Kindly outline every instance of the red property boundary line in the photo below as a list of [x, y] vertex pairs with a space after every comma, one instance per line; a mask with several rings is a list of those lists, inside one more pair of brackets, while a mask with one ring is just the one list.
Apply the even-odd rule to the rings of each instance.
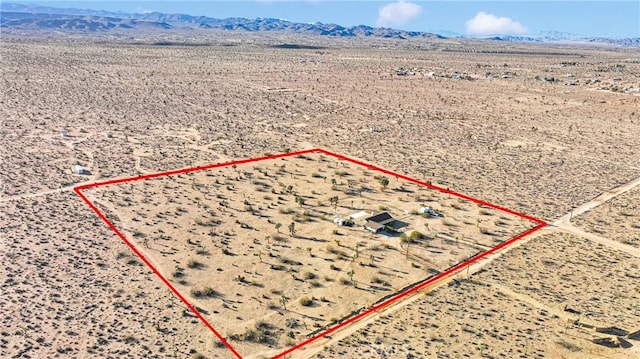
[[288, 354], [320, 338], [330, 334], [392, 303], [406, 296], [419, 290], [432, 283], [456, 272], [546, 226], [546, 222], [542, 220], [481, 200], [400, 174], [320, 148], [312, 149], [254, 158], [208, 165], [162, 172], [125, 178], [102, 181], [74, 187], [74, 190], [84, 201], [114, 232], [161, 280], [200, 320], [237, 358], [243, 358], [240, 354], [200, 313], [150, 262], [107, 218], [82, 192], [85, 189], [179, 174], [249, 163], [272, 159], [297, 156], [312, 153], [320, 153], [340, 159], [420, 185], [445, 193], [453, 195], [487, 207], [493, 208], [535, 222], [536, 226], [488, 250], [466, 260], [422, 282], [407, 290], [389, 298], [382, 302], [330, 328], [311, 337], [273, 357], [274, 359], [283, 358]]

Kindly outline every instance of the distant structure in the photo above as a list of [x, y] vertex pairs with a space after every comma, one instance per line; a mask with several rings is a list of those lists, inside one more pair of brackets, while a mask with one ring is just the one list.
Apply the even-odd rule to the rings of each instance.
[[81, 175], [85, 174], [86, 172], [84, 168], [80, 165], [75, 165], [73, 169], [74, 173]]
[[385, 229], [387, 226], [392, 224], [396, 220], [387, 212], [382, 212], [373, 215], [365, 219], [364, 228], [369, 231], [373, 233], [377, 233]]
[[333, 222], [339, 226], [346, 226], [348, 227], [353, 226], [354, 222], [351, 219], [335, 218]]
[[427, 207], [421, 207], [418, 211], [419, 214], [425, 214], [430, 217], [443, 217], [445, 216], [441, 213], [436, 211], [430, 207], [426, 206]]
[[69, 132], [66, 130], [61, 130], [60, 133], [61, 136], [64, 137], [69, 137]]

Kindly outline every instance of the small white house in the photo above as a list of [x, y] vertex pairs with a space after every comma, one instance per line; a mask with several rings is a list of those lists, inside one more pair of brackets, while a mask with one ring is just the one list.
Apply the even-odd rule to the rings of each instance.
[[333, 224], [334, 223], [340, 226], [343, 226], [345, 222], [345, 219], [340, 218], [336, 218], [333, 220]]
[[81, 175], [85, 173], [85, 172], [84, 168], [80, 165], [75, 165], [74, 168], [74, 173], [79, 174]]
[[69, 132], [66, 130], [61, 130], [60, 133], [61, 136], [64, 137], [69, 137]]
[[424, 207], [421, 207], [418, 211], [419, 214], [422, 214], [429, 213], [433, 210], [429, 207], [428, 206]]

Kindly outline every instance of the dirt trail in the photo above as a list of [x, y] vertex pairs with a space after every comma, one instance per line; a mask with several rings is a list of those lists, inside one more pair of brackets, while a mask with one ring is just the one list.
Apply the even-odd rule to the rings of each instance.
[[78, 183], [71, 186], [62, 187], [57, 189], [53, 189], [45, 190], [33, 193], [23, 194], [4, 197], [0, 197], [0, 203], [9, 201], [22, 199], [42, 196], [50, 194], [58, 193], [66, 191], [71, 191], [74, 187], [86, 184], [92, 183], [95, 181], [87, 181], [85, 182]]
[[578, 315], [567, 312], [556, 306], [550, 306], [537, 300], [530, 296], [515, 291], [509, 287], [491, 280], [480, 281], [476, 279], [475, 281], [480, 284], [486, 284], [495, 289], [511, 297], [526, 303], [538, 309], [544, 310], [559, 317], [565, 321], [581, 319], [581, 323], [597, 326], [604, 327], [604, 323], [595, 323], [592, 319], [586, 320]]
[[564, 223], [569, 223], [572, 217], [580, 215], [602, 204], [611, 199], [636, 187], [640, 185], [640, 177], [637, 178], [619, 186], [604, 192], [590, 201], [583, 204], [577, 207], [554, 222], [553, 225], [558, 226]]
[[595, 234], [589, 233], [579, 228], [572, 225], [570, 221], [574, 217], [589, 211], [622, 194], [640, 185], [640, 176], [624, 184], [604, 192], [590, 201], [583, 204], [577, 207], [554, 222], [549, 226], [544, 228], [542, 232], [557, 230], [565, 231], [586, 239], [596, 242], [637, 257], [640, 257], [640, 249], [617, 241], [601, 237]]
[[640, 258], [640, 248], [635, 247], [613, 240], [602, 237], [585, 231], [570, 224], [566, 223], [562, 223], [558, 225], [557, 224], [556, 228], [587, 239], [626, 253], [636, 257]]

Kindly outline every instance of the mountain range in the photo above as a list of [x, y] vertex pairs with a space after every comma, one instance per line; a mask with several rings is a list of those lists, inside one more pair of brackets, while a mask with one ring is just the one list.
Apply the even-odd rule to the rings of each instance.
[[[337, 24], [311, 23], [299, 23], [281, 19], [267, 18], [248, 19], [244, 18], [234, 18], [218, 19], [205, 16], [195, 16], [183, 14], [170, 14], [157, 12], [139, 13], [112, 12], [95, 10], [51, 7], [10, 3], [2, 2], [0, 6], [0, 28], [23, 30], [45, 30], [87, 32], [96, 32], [123, 29], [156, 29], [166, 31], [184, 29], [216, 29], [233, 31], [262, 32], [272, 31], [338, 37], [370, 37], [404, 39], [415, 38], [441, 39], [446, 38], [465, 38], [466, 36], [446, 31], [436, 33], [400, 30], [389, 28], [377, 28], [364, 25], [345, 27]], [[544, 32], [539, 34], [523, 36], [503, 35], [488, 36], [483, 39], [508, 42], [563, 43], [596, 43], [635, 47], [640, 47], [640, 37], [619, 39], [615, 38], [591, 37], [555, 32]]]

